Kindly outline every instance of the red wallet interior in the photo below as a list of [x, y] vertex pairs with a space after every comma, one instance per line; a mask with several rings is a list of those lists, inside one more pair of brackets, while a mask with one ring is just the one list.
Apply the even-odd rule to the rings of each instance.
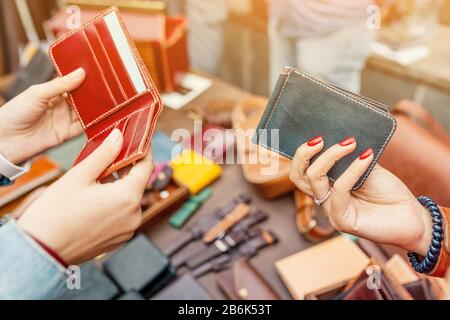
[[[51, 46], [50, 54], [60, 75], [65, 75], [81, 67], [86, 71], [86, 78], [79, 88], [69, 93], [70, 102], [75, 109], [87, 135], [87, 143], [75, 162], [79, 163], [94, 151], [110, 133], [114, 128], [118, 128], [123, 132], [124, 142], [121, 153], [110, 169], [108, 173], [113, 172], [143, 157], [147, 152], [157, 118], [162, 108], [160, 97], [118, 14], [117, 9], [113, 8], [101, 14], [79, 29], [68, 34]], [[121, 27], [125, 36], [120, 47], [117, 38], [117, 28], [114, 35], [111, 29], [111, 20]], [[124, 52], [124, 48], [128, 45], [131, 50]]]

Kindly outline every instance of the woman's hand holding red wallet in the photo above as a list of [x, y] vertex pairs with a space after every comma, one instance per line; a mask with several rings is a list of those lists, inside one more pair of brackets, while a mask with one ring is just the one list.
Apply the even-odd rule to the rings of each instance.
[[[53, 251], [68, 264], [74, 264], [86, 261], [102, 253], [110, 251], [132, 237], [135, 230], [141, 225], [142, 215], [140, 205], [142, 196], [152, 170], [152, 160], [150, 154], [125, 173], [119, 181], [104, 183], [98, 182], [98, 178], [114, 161], [120, 153], [123, 141], [122, 133], [118, 130], [114, 130], [109, 137], [91, 155], [43, 192], [27, 207], [18, 219], [18, 223], [29, 235]], [[64, 94], [77, 88], [84, 81], [85, 73], [81, 68], [68, 75], [34, 87], [32, 87], [5, 105], [0, 110], [0, 153], [12, 162], [18, 164], [81, 133], [82, 128], [75, 113], [66, 101]]]
[[121, 150], [123, 139], [120, 130], [115, 129], [99, 148], [50, 187], [34, 202], [28, 207], [18, 221], [23, 230], [58, 254], [68, 264], [77, 264], [93, 258], [100, 254], [111, 251], [132, 237], [136, 229], [140, 227], [142, 220], [141, 199], [152, 171], [152, 158], [150, 154], [144, 159], [131, 168], [127, 174], [115, 182], [103, 183], [98, 182], [98, 178], [117, 157]]
[[18, 164], [53, 147], [58, 145], [82, 132], [82, 128], [75, 113], [64, 98], [64, 94], [77, 88], [83, 81], [85, 77], [84, 69], [79, 69], [64, 77], [57, 78], [49, 82], [33, 86], [0, 108], [0, 153], [13, 163]]
[[353, 152], [356, 147], [357, 142], [355, 138], [351, 137], [328, 149], [311, 164], [310, 160], [324, 149], [324, 142], [321, 137], [317, 137], [299, 147], [294, 158], [290, 177], [292, 181], [300, 190], [318, 200], [325, 199], [330, 189], [331, 194], [322, 205], [328, 215], [330, 222], [337, 230], [382, 243], [395, 245], [422, 255], [426, 254], [431, 241], [432, 231], [432, 221], [429, 213], [416, 199], [404, 183], [391, 173], [377, 164], [374, 169], [362, 187], [356, 191], [351, 191], [353, 187], [373, 161], [373, 150], [364, 151], [331, 187], [327, 174], [337, 161]]

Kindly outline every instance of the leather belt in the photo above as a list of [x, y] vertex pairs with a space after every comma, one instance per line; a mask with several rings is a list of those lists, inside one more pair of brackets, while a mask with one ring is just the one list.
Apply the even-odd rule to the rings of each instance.
[[229, 267], [233, 261], [231, 255], [227, 254], [223, 254], [214, 259], [200, 266], [191, 272], [192, 275], [197, 278], [200, 277], [205, 274], [211, 272], [219, 272]]
[[193, 269], [206, 262], [214, 258], [230, 251], [235, 247], [248, 240], [253, 238], [262, 232], [259, 230], [251, 229], [241, 232], [232, 232], [222, 238], [217, 240], [205, 250], [187, 260], [186, 264], [188, 268]]
[[250, 258], [254, 256], [262, 249], [266, 247], [276, 243], [278, 239], [276, 235], [270, 231], [260, 231], [256, 236], [248, 240], [239, 246], [238, 250], [232, 250], [238, 254], [233, 254], [225, 253], [203, 264], [197, 268], [191, 271], [195, 277], [199, 277], [207, 273], [212, 272], [218, 272], [223, 270], [227, 268], [236, 260], [243, 257], [246, 258]]
[[243, 203], [247, 204], [251, 202], [251, 198], [249, 196], [242, 194], [237, 197], [231, 201], [228, 205], [213, 212], [213, 214], [206, 216], [199, 220], [196, 224], [189, 228], [167, 248], [163, 250], [166, 255], [170, 257], [176, 253], [191, 242], [195, 240], [201, 239], [206, 232], [207, 232], [235, 208], [239, 204]]
[[274, 244], [278, 242], [278, 237], [273, 232], [268, 230], [264, 230], [259, 236], [252, 239], [246, 242], [239, 246], [238, 251], [241, 257], [245, 257], [249, 258], [255, 256], [259, 250], [268, 246]]
[[[203, 242], [199, 242], [187, 248], [174, 257], [173, 256], [172, 262], [175, 267], [178, 268], [182, 266], [190, 259], [198, 255], [209, 247], [208, 245]], [[229, 233], [241, 233], [245, 231], [267, 219], [267, 215], [260, 210], [250, 214], [231, 229]]]

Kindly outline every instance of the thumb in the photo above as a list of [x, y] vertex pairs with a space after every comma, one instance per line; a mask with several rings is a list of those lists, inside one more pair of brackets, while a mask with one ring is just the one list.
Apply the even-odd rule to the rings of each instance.
[[81, 85], [84, 80], [86, 75], [84, 69], [80, 68], [62, 77], [55, 78], [54, 80], [41, 84], [32, 87], [33, 93], [36, 96], [41, 99], [50, 99], [68, 92], [72, 91]]
[[77, 174], [81, 175], [87, 179], [91, 182], [96, 181], [101, 174], [112, 164], [119, 154], [121, 150], [123, 142], [122, 132], [118, 129], [114, 129], [111, 133], [97, 149], [90, 155], [78, 165]]

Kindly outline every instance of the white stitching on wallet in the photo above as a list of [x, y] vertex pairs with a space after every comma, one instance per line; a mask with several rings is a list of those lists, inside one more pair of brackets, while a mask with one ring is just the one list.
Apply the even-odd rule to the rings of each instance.
[[[280, 92], [276, 102], [266, 122], [265, 129], [267, 129], [272, 118], [274, 112], [277, 107], [282, 94], [289, 78], [292, 73], [292, 71], [301, 76], [325, 88], [326, 89], [338, 94], [345, 98], [349, 99], [358, 104], [383, 116], [392, 121], [393, 125], [391, 131], [376, 156], [367, 170], [365, 174], [360, 181], [352, 190], [359, 189], [373, 169], [386, 146], [388, 142], [394, 134], [396, 127], [396, 121], [394, 117], [390, 114], [381, 112], [380, 110], [372, 106], [364, 104], [352, 97], [346, 95], [325, 83], [319, 81], [304, 73], [299, 72], [293, 68], [289, 68], [288, 75]], [[261, 142], [262, 146], [270, 150], [292, 159], [292, 157], [279, 150], [274, 150]], [[332, 178], [329, 178], [333, 181], [336, 181]]]

